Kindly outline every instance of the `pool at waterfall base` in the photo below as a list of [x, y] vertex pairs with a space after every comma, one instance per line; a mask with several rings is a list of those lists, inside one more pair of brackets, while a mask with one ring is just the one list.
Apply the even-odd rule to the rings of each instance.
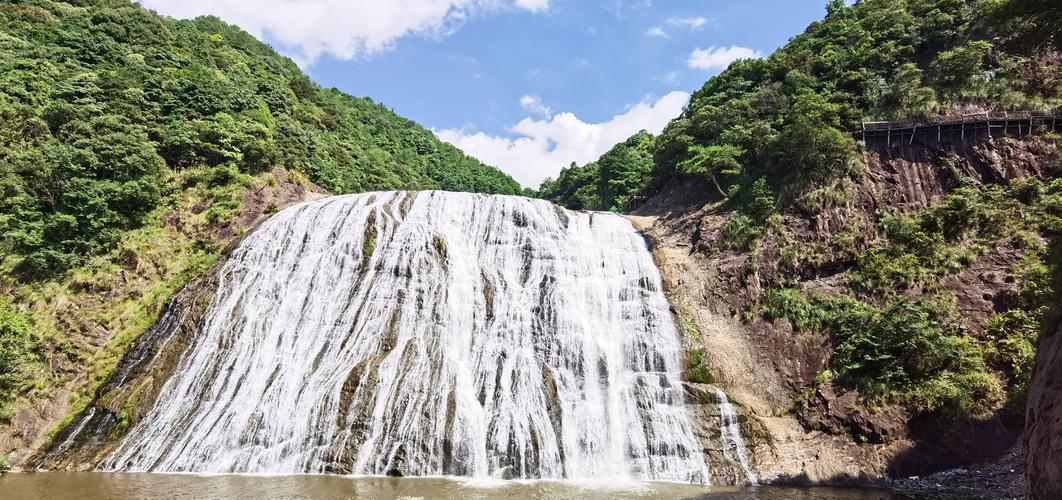
[[768, 486], [755, 488], [711, 487], [684, 483], [656, 482], [605, 483], [543, 480], [487, 480], [444, 477], [398, 478], [375, 476], [350, 476], [303, 474], [289, 475], [118, 473], [100, 472], [38, 472], [34, 473], [10, 473], [0, 477], [0, 497], [14, 499], [41, 499], [54, 500], [131, 498], [296, 498], [319, 499], [366, 498], [407, 498], [542, 499], [565, 498], [596, 499], [631, 498], [645, 499], [662, 498], [700, 498], [746, 500], [760, 499], [773, 500], [901, 500], [905, 497], [882, 491], [816, 487], [809, 488]]

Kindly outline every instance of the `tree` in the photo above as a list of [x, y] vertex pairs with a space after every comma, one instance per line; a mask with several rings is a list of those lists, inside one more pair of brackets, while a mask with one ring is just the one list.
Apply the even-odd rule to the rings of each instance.
[[969, 42], [963, 46], [940, 53], [933, 65], [942, 86], [956, 95], [961, 96], [965, 93], [975, 89], [981, 84], [988, 82], [984, 65], [985, 59], [992, 47], [990, 42], [979, 40]]
[[636, 195], [644, 188], [653, 166], [652, 156], [649, 149], [654, 137], [644, 130], [632, 136], [607, 152], [597, 161], [598, 167], [597, 196], [603, 209], [618, 210], [631, 198]]
[[785, 115], [781, 132], [771, 145], [775, 168], [781, 167], [779, 174], [791, 176], [800, 182], [824, 183], [848, 174], [854, 163], [856, 147], [853, 139], [838, 129], [840, 106], [829, 102], [824, 96], [807, 88], [797, 96]]
[[848, 9], [847, 5], [845, 0], [830, 0], [826, 7], [827, 12], [827, 16], [831, 16], [843, 12]]
[[893, 93], [902, 115], [909, 116], [926, 115], [932, 109], [936, 96], [935, 91], [931, 88], [922, 86], [922, 71], [915, 63], [906, 63], [897, 69], [894, 79]]
[[688, 150], [689, 158], [680, 164], [680, 169], [687, 174], [694, 174], [706, 176], [712, 183], [718, 192], [724, 198], [728, 197], [718, 182], [715, 174], [738, 175], [744, 170], [738, 158], [746, 152], [742, 148], [726, 144], [708, 146], [698, 145], [692, 145]]

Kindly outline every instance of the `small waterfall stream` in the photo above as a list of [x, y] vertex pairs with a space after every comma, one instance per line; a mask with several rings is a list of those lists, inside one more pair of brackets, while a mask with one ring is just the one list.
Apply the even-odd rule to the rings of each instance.
[[758, 485], [758, 480], [750, 465], [747, 448], [741, 433], [737, 412], [725, 393], [720, 389], [712, 387], [719, 402], [721, 439], [723, 446], [723, 454], [726, 459], [739, 464], [746, 477], [747, 484], [754, 486]]
[[153, 406], [99, 466], [104, 470], [224, 472], [317, 472], [488, 477], [668, 480], [707, 483], [710, 476], [683, 402], [679, 341], [655, 266], [643, 240], [624, 218], [610, 214], [568, 212], [544, 201], [518, 197], [436, 192], [389, 192], [335, 197], [283, 209], [243, 241], [220, 270], [219, 285], [193, 342]]

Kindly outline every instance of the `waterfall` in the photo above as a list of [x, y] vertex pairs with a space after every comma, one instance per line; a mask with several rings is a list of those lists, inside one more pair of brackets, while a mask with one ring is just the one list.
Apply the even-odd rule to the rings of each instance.
[[736, 411], [723, 390], [712, 387], [719, 403], [721, 439], [723, 450], [724, 458], [738, 464], [744, 472], [749, 485], [758, 485], [758, 479], [750, 467], [747, 449], [741, 432]]
[[219, 285], [194, 340], [152, 407], [99, 466], [102, 470], [447, 475], [487, 477], [669, 480], [708, 483], [708, 471], [684, 407], [678, 337], [654, 262], [643, 240], [626, 219], [613, 214], [568, 212], [545, 201], [517, 197], [438, 192], [389, 192], [335, 197], [300, 204], [279, 212], [246, 238], [219, 270]]

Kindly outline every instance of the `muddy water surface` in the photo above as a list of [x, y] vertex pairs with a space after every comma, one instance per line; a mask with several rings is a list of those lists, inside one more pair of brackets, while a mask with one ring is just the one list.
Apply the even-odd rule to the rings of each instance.
[[702, 498], [716, 499], [819, 500], [898, 500], [902, 498], [884, 492], [821, 488], [792, 488], [764, 487], [753, 490], [718, 488], [672, 483], [591, 484], [554, 481], [480, 481], [437, 478], [350, 477], [326, 475], [215, 475], [135, 473], [68, 472], [43, 472], [39, 473], [10, 473], [0, 477], [0, 499], [108, 499], [179, 498], [183, 499], [226, 498], [268, 499], [279, 498], [333, 499], [422, 498], [501, 499], [607, 499], [622, 498], [643, 499]]

